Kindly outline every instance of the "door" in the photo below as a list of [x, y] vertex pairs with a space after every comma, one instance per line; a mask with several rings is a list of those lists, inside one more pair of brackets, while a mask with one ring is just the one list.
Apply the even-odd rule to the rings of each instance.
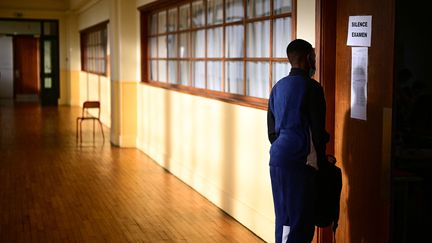
[[59, 56], [58, 33], [58, 21], [42, 21], [42, 33], [40, 44], [41, 42], [41, 63], [40, 67], [41, 87], [41, 105], [57, 105], [58, 103], [60, 85], [59, 84]]
[[12, 37], [4, 36], [0, 38], [0, 94], [0, 99], [9, 99], [13, 98], [13, 44]]
[[[341, 197], [341, 206], [339, 224], [336, 234], [336, 242], [357, 242], [378, 243], [389, 242], [390, 212], [390, 147], [393, 76], [394, 12], [394, 0], [337, 0], [336, 25], [335, 100], [335, 131], [334, 135], [335, 153], [343, 172], [343, 187]], [[352, 47], [347, 45], [349, 16], [372, 15], [371, 45], [367, 49], [368, 53], [366, 57], [368, 61], [366, 74], [367, 80], [366, 113], [366, 119], [357, 119], [351, 116], [351, 75], [353, 71], [352, 64]]]
[[17, 99], [38, 99], [40, 93], [39, 78], [39, 39], [35, 37], [31, 36], [16, 36], [13, 38], [14, 74], [13, 72], [14, 80], [14, 97]]

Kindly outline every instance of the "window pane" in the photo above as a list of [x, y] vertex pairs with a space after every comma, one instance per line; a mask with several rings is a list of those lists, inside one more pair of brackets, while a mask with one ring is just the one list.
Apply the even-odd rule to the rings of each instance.
[[223, 22], [223, 4], [222, 0], [208, 0], [207, 5], [207, 24], [210, 25], [215, 24], [219, 24]]
[[222, 91], [221, 83], [222, 81], [222, 62], [220, 61], [209, 61], [207, 64], [207, 89], [219, 91]]
[[223, 34], [223, 30], [221, 26], [220, 28], [216, 28], [210, 29], [207, 30], [207, 41], [208, 39], [207, 48], [207, 56], [211, 58], [214, 57], [222, 57], [222, 47], [223, 41], [222, 43]]
[[44, 88], [52, 88], [52, 78], [50, 77], [45, 77], [44, 82]]
[[177, 29], [177, 21], [178, 23], [177, 14], [177, 8], [173, 8], [168, 11], [168, 31], [171, 32], [176, 31]]
[[58, 28], [57, 27], [57, 22], [51, 21], [47, 22], [44, 22], [43, 25], [43, 34], [46, 35], [54, 35], [54, 36], [58, 34], [57, 32]]
[[243, 4], [243, 0], [226, 0], [226, 22], [230, 22], [239, 21], [243, 19], [244, 17], [244, 11]]
[[165, 82], [167, 81], [167, 62], [163, 60], [159, 60], [158, 63], [158, 81]]
[[268, 98], [269, 94], [269, 62], [247, 62], [247, 77], [246, 84], [247, 90], [246, 95], [255, 97], [264, 98]]
[[150, 80], [157, 81], [157, 61], [151, 61], [150, 64]]
[[274, 62], [273, 65], [273, 71], [272, 75], [273, 75], [272, 85], [273, 87], [276, 83], [278, 81], [289, 74], [291, 67], [290, 63], [286, 62]]
[[169, 61], [168, 64], [168, 71], [169, 79], [169, 83], [173, 84], [177, 84], [177, 71], [178, 67], [177, 65], [177, 61]]
[[166, 15], [166, 11], [163, 11], [158, 14], [158, 33], [165, 33], [166, 31], [166, 20], [167, 22]]
[[179, 83], [183, 85], [189, 85], [190, 70], [189, 61], [181, 61], [180, 64], [180, 81]]
[[153, 14], [151, 19], [150, 26], [150, 34], [155, 35], [153, 34], [157, 34], [157, 18], [158, 18], [157, 14]]
[[203, 1], [199, 0], [200, 1], [194, 1], [192, 4], [192, 27], [197, 27], [204, 26], [205, 24], [205, 17]]
[[291, 0], [274, 0], [273, 7], [274, 5], [274, 14], [277, 14], [291, 12], [292, 6]]
[[232, 62], [226, 62], [225, 71], [225, 92], [240, 94], [244, 95], [244, 82], [243, 75], [244, 71], [243, 62], [241, 61], [234, 61]]
[[189, 33], [181, 33], [180, 36], [180, 56], [181, 58], [188, 57], [189, 57]]
[[230, 58], [243, 57], [244, 55], [244, 26], [242, 25], [235, 25], [233, 26], [227, 26], [226, 29], [226, 49], [225, 53], [226, 57]]
[[158, 57], [161, 58], [166, 58], [167, 56], [167, 37], [165, 36], [159, 36], [158, 39]]
[[190, 6], [189, 4], [185, 4], [180, 7], [179, 25], [179, 29], [182, 30], [190, 28]]
[[151, 61], [150, 64], [150, 80], [156, 81], [158, 80], [157, 75], [158, 68], [157, 67], [157, 61]]
[[157, 48], [157, 38], [155, 37], [151, 38], [150, 37], [149, 44], [150, 49], [149, 47], [149, 49], [150, 57], [155, 58], [156, 58], [158, 54], [157, 53], [158, 49]]
[[247, 44], [247, 49], [248, 57], [269, 57], [270, 41], [269, 34], [270, 36], [270, 21], [261, 21], [248, 24]]
[[175, 35], [168, 35], [168, 41], [167, 39], [168, 45], [168, 57], [177, 57], [177, 35], [173, 34]]
[[270, 0], [248, 0], [248, 5], [247, 14], [248, 18], [259, 17], [264, 16], [268, 16], [270, 13]]
[[192, 72], [193, 76], [193, 87], [200, 88], [205, 88], [205, 62], [203, 61], [194, 61], [193, 64], [192, 68], [193, 68]]
[[205, 56], [205, 30], [201, 30], [193, 32], [192, 33], [192, 57], [204, 58]]
[[44, 41], [44, 73], [46, 74], [50, 74], [52, 70], [51, 53], [51, 41]]
[[292, 39], [291, 34], [292, 33], [291, 28], [291, 20], [290, 16], [285, 18], [281, 18], [275, 19], [273, 29], [273, 57], [282, 57], [282, 58], [286, 57], [286, 48], [289, 43]]

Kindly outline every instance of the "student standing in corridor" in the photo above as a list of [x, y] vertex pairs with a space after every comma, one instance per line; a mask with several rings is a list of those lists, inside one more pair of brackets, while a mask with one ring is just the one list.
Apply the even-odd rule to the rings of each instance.
[[287, 55], [292, 67], [289, 75], [278, 81], [273, 88], [269, 99], [268, 114], [268, 135], [271, 143], [270, 156], [270, 172], [276, 220], [275, 227], [275, 233], [276, 243], [286, 242], [291, 243], [311, 243], [314, 233], [314, 205], [315, 173], [318, 168], [325, 165], [325, 146], [329, 139], [329, 135], [325, 130], [325, 100], [323, 90], [320, 84], [311, 78], [315, 71], [315, 53], [311, 44], [304, 40], [296, 39], [287, 46]]

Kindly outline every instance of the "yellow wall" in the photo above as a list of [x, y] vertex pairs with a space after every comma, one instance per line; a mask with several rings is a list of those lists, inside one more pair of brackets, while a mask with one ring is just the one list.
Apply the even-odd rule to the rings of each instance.
[[234, 105], [219, 101], [153, 87], [142, 84], [139, 88], [138, 95], [138, 110], [141, 111], [138, 120], [138, 147], [154, 158], [157, 162], [238, 220], [265, 240], [271, 241], [273, 237], [273, 211], [271, 190], [269, 178], [268, 157], [269, 145], [266, 132], [266, 112], [262, 110]]
[[97, 100], [101, 102], [101, 120], [105, 125], [110, 126], [111, 124], [111, 95], [110, 78], [105, 76], [98, 75], [85, 72], [79, 72], [79, 83], [78, 87], [79, 95], [79, 104], [81, 104], [87, 100]]

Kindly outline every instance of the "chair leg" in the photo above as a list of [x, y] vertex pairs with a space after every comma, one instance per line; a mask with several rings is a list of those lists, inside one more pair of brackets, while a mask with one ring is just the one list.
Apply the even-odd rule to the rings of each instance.
[[84, 120], [81, 120], [80, 123], [80, 143], [82, 143], [82, 121]]
[[95, 121], [93, 118], [93, 144], [95, 141]]
[[103, 139], [103, 144], [105, 139], [104, 137], [103, 126], [100, 120], [98, 120], [101, 130]]
[[79, 118], [77, 118], [76, 121], [76, 142], [78, 142], [78, 126]]

